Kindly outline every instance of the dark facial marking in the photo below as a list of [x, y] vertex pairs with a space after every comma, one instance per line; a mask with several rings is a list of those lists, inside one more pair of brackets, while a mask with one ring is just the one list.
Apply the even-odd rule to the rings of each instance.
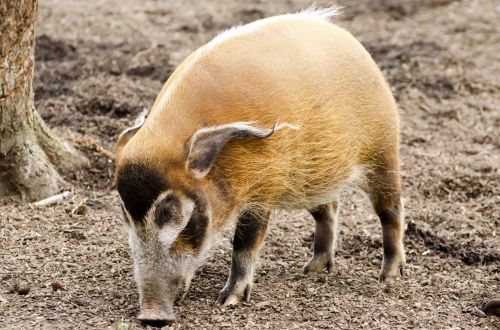
[[171, 221], [175, 221], [176, 222], [181, 220], [181, 212], [180, 207], [181, 209], [180, 201], [175, 196], [169, 195], [159, 202], [156, 208], [155, 213], [155, 222], [160, 228], [166, 224]]
[[206, 208], [204, 202], [193, 193], [185, 194], [195, 202], [195, 207], [193, 211], [192, 215], [188, 223], [180, 235], [180, 238], [184, 240], [194, 251], [198, 251], [200, 248], [205, 236], [205, 233], [209, 220], [206, 214]]
[[141, 163], [129, 163], [122, 167], [117, 174], [117, 189], [124, 204], [127, 210], [133, 219], [135, 223], [140, 223], [149, 209], [160, 193], [167, 190], [167, 184], [160, 174], [149, 166]]

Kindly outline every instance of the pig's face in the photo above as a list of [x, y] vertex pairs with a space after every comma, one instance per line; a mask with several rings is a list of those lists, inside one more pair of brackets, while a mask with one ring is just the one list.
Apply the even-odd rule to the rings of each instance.
[[[185, 149], [187, 153], [182, 161], [172, 158], [166, 167], [166, 156], [161, 167], [169, 172], [163, 175], [151, 164], [140, 161], [130, 155], [135, 150], [144, 150], [144, 139], [148, 137], [148, 131], [129, 146], [128, 141], [134, 139], [144, 122], [146, 112], [142, 113], [134, 126], [124, 131], [118, 139], [115, 153], [117, 165], [116, 182], [129, 232], [129, 241], [134, 261], [135, 279], [139, 290], [141, 307], [139, 319], [152, 323], [162, 323], [174, 320], [173, 305], [177, 298], [186, 292], [196, 269], [201, 263], [210, 244], [208, 237], [213, 235], [224, 221], [228, 221], [233, 213], [238, 210], [238, 204], [232, 205], [224, 187], [224, 180], [218, 180], [214, 177], [206, 179], [218, 155], [228, 141], [252, 138], [264, 139], [269, 137], [277, 130], [284, 127], [297, 128], [286, 123], [277, 124], [269, 129], [261, 129], [248, 122], [238, 122], [211, 127], [201, 128], [190, 138]], [[218, 219], [213, 222], [211, 210], [216, 210]], [[157, 149], [146, 151], [157, 157]], [[125, 161], [121, 156], [129, 154]]]
[[130, 163], [121, 167], [117, 173], [116, 180], [117, 188], [121, 198], [125, 218], [128, 228], [130, 246], [134, 263], [135, 280], [139, 291], [141, 308], [139, 319], [148, 322], [162, 322], [174, 320], [173, 305], [176, 300], [186, 293], [195, 271], [201, 262], [208, 245], [205, 238], [209, 224], [209, 219], [204, 198], [195, 192], [172, 188], [161, 175], [150, 166], [140, 163]]

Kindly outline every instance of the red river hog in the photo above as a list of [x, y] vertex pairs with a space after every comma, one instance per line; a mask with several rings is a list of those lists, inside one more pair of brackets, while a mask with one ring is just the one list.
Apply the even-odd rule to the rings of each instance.
[[405, 261], [403, 245], [403, 206], [400, 195], [399, 142], [399, 117], [394, 97], [380, 70], [364, 47], [348, 31], [330, 22], [337, 9], [322, 9], [272, 17], [227, 30], [186, 58], [168, 79], [149, 112], [142, 115], [135, 125], [121, 133], [116, 146], [116, 185], [123, 207], [141, 306], [139, 319], [147, 323], [163, 323], [175, 320], [173, 303], [185, 293], [196, 270], [206, 257], [211, 246], [227, 225], [235, 224], [231, 270], [219, 298], [220, 304], [235, 304], [250, 297], [256, 260], [264, 239], [271, 211], [275, 209], [308, 209], [315, 220], [314, 254], [304, 267], [304, 273], [319, 273], [332, 268], [337, 235], [338, 193], [344, 186], [356, 186], [366, 192], [382, 225], [384, 255], [380, 280], [394, 280], [402, 271]]

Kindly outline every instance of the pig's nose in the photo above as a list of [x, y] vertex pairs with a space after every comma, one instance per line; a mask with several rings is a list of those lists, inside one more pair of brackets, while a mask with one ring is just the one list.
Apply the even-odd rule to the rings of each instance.
[[176, 320], [173, 312], [172, 308], [165, 309], [161, 309], [159, 305], [155, 303], [151, 302], [146, 302], [142, 304], [140, 314], [139, 312], [138, 318], [140, 321], [148, 325], [156, 327], [161, 327]]

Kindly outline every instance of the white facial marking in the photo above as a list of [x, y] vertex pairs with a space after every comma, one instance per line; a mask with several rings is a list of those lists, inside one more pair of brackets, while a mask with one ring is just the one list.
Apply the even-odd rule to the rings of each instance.
[[[165, 225], [159, 229], [158, 237], [164, 248], [168, 249], [175, 241], [177, 237], [180, 233], [185, 227], [190, 219], [195, 206], [193, 201], [185, 197], [182, 196], [178, 198], [181, 205], [181, 217], [180, 221], [170, 221]], [[155, 211], [159, 203], [165, 198], [172, 194], [172, 191], [162, 192], [157, 198], [148, 211], [145, 218], [145, 221], [151, 224], [154, 224]]]
[[142, 277], [140, 269], [138, 266], [139, 259], [138, 261], [137, 253], [139, 252], [140, 246], [136, 232], [134, 227], [129, 227], [128, 234], [128, 242], [132, 253], [132, 257], [134, 264], [134, 279], [138, 287], [139, 292], [140, 296], [140, 301], [142, 301]]
[[[134, 277], [139, 293], [139, 300], [141, 304], [147, 299], [156, 299], [160, 300], [168, 296], [170, 290], [177, 290], [169, 285], [181, 277], [184, 281], [180, 294], [186, 293], [197, 268], [201, 265], [207, 254], [210, 245], [208, 240], [201, 246], [199, 256], [185, 250], [181, 255], [170, 253], [169, 249], [180, 233], [186, 226], [195, 209], [195, 202], [186, 196], [169, 190], [160, 194], [154, 202], [141, 222], [140, 226], [131, 221], [131, 226], [128, 227], [128, 240], [134, 263]], [[179, 199], [180, 209], [179, 219], [168, 222], [160, 229], [155, 220], [156, 209], [160, 202], [171, 194], [175, 195]], [[159, 285], [166, 290], [151, 293], [151, 285]]]

